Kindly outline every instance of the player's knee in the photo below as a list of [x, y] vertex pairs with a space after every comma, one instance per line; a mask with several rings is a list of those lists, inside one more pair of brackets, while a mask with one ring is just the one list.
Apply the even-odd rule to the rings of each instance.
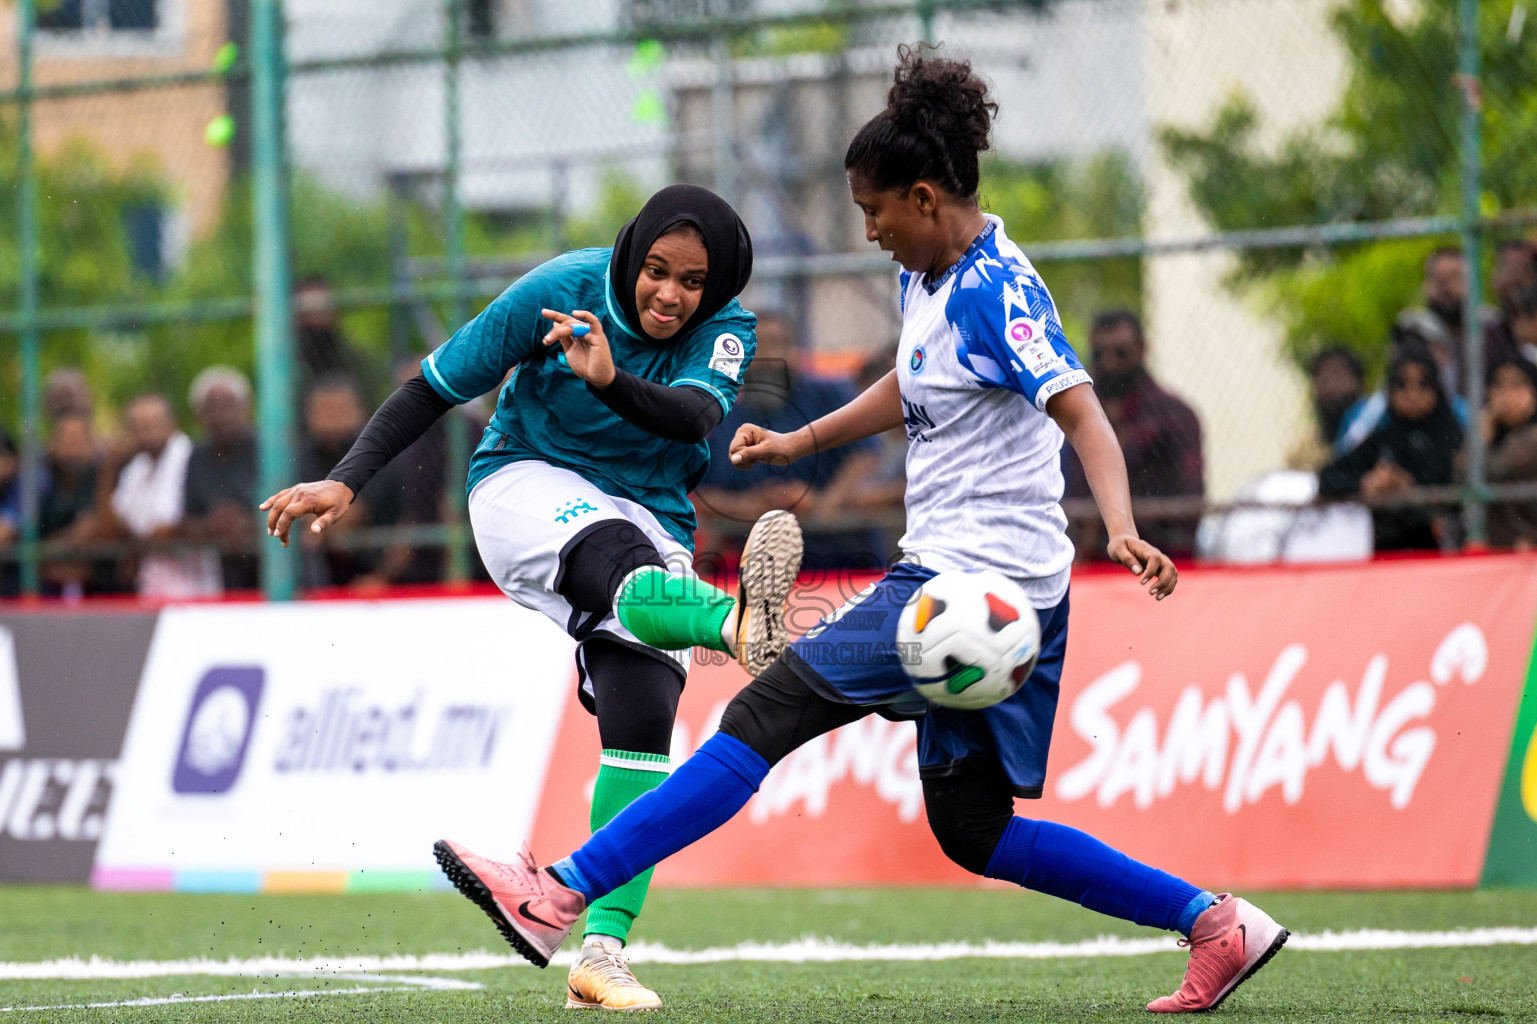
[[795, 735], [800, 706], [786, 696], [805, 689], [805, 684], [780, 661], [775, 661], [729, 702], [722, 715], [719, 730], [746, 745], [771, 765], [776, 764], [799, 744]]
[[931, 830], [946, 856], [967, 871], [980, 875], [984, 873], [1013, 816], [1011, 794], [961, 774], [959, 776], [924, 781], [925, 801]]
[[777, 718], [761, 699], [761, 694], [753, 693], [751, 684], [734, 696], [723, 711], [719, 726], [719, 731], [736, 739], [751, 749], [771, 765], [782, 759], [784, 752], [780, 751], [774, 736]]
[[557, 589], [576, 609], [587, 612], [605, 614], [612, 610], [614, 595], [621, 581], [634, 569], [648, 564], [665, 569], [666, 565], [655, 546], [636, 525], [625, 520], [609, 520], [594, 528], [564, 556], [562, 577]]
[[979, 875], [983, 875], [1002, 834], [983, 835], [966, 825], [942, 817], [937, 819], [931, 814], [929, 821], [931, 829], [942, 850], [949, 859], [969, 872]]

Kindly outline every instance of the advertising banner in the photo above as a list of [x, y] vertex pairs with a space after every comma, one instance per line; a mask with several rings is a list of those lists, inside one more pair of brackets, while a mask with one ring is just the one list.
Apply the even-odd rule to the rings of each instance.
[[1043, 815], [1084, 829], [1132, 854], [1208, 886], [1313, 887], [1475, 886], [1479, 881], [1504, 764], [1490, 753], [1507, 749], [1537, 619], [1537, 557], [1501, 557], [1383, 562], [1361, 567], [1190, 573], [1173, 600], [1154, 606], [1136, 590], [1107, 579], [1076, 601]]
[[[1474, 886], [1483, 870], [1503, 778], [1507, 792], [1490, 868], [1529, 869], [1537, 804], [1537, 708], [1528, 697], [1508, 774], [1505, 765], [1537, 620], [1537, 556], [1518, 555], [1312, 568], [1188, 571], [1174, 599], [1156, 604], [1126, 576], [1090, 574], [1075, 581], [1068, 653], [1044, 800], [1018, 802], [1017, 813], [1068, 823], [1208, 888]], [[92, 877], [99, 887], [258, 890], [443, 886], [429, 856], [433, 839], [454, 837], [492, 856], [511, 857], [526, 836], [544, 858], [560, 857], [584, 840], [599, 751], [596, 723], [575, 701], [571, 641], [543, 617], [496, 598], [177, 607], [162, 613], [144, 668]], [[733, 822], [659, 867], [660, 885], [859, 885], [975, 882], [941, 854], [926, 825], [913, 725], [871, 716], [792, 752]], [[697, 651], [674, 733], [674, 758], [686, 757], [714, 731], [725, 705], [747, 679], [723, 654]], [[858, 591], [857, 581], [806, 586], [793, 598], [792, 631], [802, 632]], [[0, 675], [0, 745], [16, 746], [17, 729]], [[17, 805], [19, 784], [0, 774], [0, 808]]]
[[[1017, 812], [1077, 826], [1140, 858], [1209, 887], [1319, 887], [1474, 886], [1479, 881], [1515, 711], [1537, 620], [1537, 557], [1512, 556], [1451, 560], [1419, 560], [1337, 568], [1188, 572], [1173, 600], [1155, 604], [1124, 576], [1094, 575], [1075, 581], [1069, 647], [1045, 799], [1018, 802]], [[971, 879], [942, 856], [925, 823], [912, 726], [872, 716], [790, 754], [736, 820], [658, 868], [659, 884], [704, 885], [937, 883]], [[586, 835], [587, 801], [596, 768], [596, 728], [573, 703], [561, 730], [535, 830], [535, 848], [548, 858], [564, 855]], [[739, 669], [704, 656], [691, 675], [680, 712], [675, 754], [690, 751], [713, 731], [727, 699], [746, 681]], [[842, 598], [826, 587], [800, 595], [802, 617]]]
[[82, 883], [88, 880], [105, 812], [112, 794], [119, 753], [155, 621], [154, 613], [92, 614], [23, 613], [0, 615], [0, 882]]
[[571, 642], [543, 616], [499, 598], [172, 607], [161, 613], [129, 725], [113, 800], [92, 877], [97, 887], [231, 891], [340, 890], [440, 885], [430, 847], [443, 834], [486, 848], [507, 849], [529, 831], [563, 703], [575, 684]]

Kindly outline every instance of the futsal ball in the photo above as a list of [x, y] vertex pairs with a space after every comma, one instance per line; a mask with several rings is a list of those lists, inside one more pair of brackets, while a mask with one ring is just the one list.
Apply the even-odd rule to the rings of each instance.
[[997, 703], [1014, 694], [1030, 675], [1040, 652], [1040, 629], [1036, 614], [1022, 589], [1011, 580], [993, 571], [941, 572], [921, 585], [906, 603], [898, 622], [897, 636], [902, 663], [915, 689], [934, 704], [961, 709], [981, 709]]

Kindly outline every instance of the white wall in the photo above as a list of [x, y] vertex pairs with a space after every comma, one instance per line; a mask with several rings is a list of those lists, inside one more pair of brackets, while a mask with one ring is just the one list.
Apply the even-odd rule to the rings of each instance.
[[[1283, 354], [1281, 325], [1254, 300], [1237, 299], [1222, 283], [1236, 263], [1229, 253], [1159, 256], [1147, 261], [1144, 281], [1151, 363], [1160, 380], [1196, 407], [1204, 429], [1208, 496], [1229, 498], [1244, 481], [1281, 466], [1307, 426], [1305, 383]], [[1335, 107], [1346, 82], [1344, 56], [1327, 25], [1338, 0], [1148, 0], [1144, 64], [1149, 117], [1154, 127], [1205, 128], [1220, 105], [1238, 89], [1255, 102], [1262, 126], [1261, 145], [1273, 145], [1296, 128], [1320, 124]], [[1212, 231], [1188, 199], [1186, 178], [1156, 157], [1149, 163], [1146, 232], [1154, 240], [1194, 238]]]

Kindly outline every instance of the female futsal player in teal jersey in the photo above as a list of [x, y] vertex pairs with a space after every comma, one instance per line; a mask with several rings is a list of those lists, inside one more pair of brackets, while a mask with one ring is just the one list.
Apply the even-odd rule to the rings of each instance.
[[[709, 463], [705, 437], [732, 406], [754, 349], [755, 317], [735, 300], [750, 276], [752, 256], [749, 234], [730, 206], [704, 188], [679, 184], [659, 191], [620, 232], [613, 248], [568, 252], [525, 275], [422, 362], [423, 371], [388, 399], [326, 480], [290, 487], [265, 501], [270, 531], [286, 544], [293, 520], [313, 513], [316, 534], [342, 516], [368, 479], [451, 408], [502, 384], [496, 413], [471, 461], [468, 485], [470, 520], [483, 561], [507, 597], [547, 615], [576, 639], [582, 702], [596, 714], [603, 749], [590, 813], [593, 829], [666, 777], [673, 722], [689, 661], [689, 650], [662, 650], [636, 637], [614, 601], [626, 583], [635, 600], [655, 595], [713, 648], [736, 652], [751, 672], [759, 671], [783, 646], [782, 608], [799, 559], [800, 536], [792, 516], [778, 515], [757, 524], [745, 550], [742, 590], [736, 600], [694, 578], [691, 565], [695, 518], [687, 496]], [[583, 956], [569, 976], [569, 1005], [620, 1010], [658, 1008], [660, 999], [634, 979], [619, 951], [645, 898], [649, 872], [594, 903], [588, 916]], [[633, 582], [642, 567], [652, 570], [643, 589]]]
[[[903, 557], [880, 581], [821, 623], [794, 642], [727, 705], [714, 734], [660, 786], [632, 804], [569, 856], [539, 869], [526, 849], [521, 863], [499, 863], [449, 841], [437, 843], [438, 862], [462, 893], [490, 912], [512, 944], [536, 964], [546, 963], [587, 902], [719, 827], [747, 803], [773, 765], [801, 744], [872, 713], [917, 718], [917, 761], [930, 828], [947, 856], [970, 871], [1075, 902], [1098, 912], [1181, 934], [1192, 952], [1181, 988], [1148, 1004], [1154, 1013], [1212, 1010], [1277, 952], [1288, 932], [1255, 905], [1228, 893], [1220, 896], [1135, 859], [1076, 829], [1015, 814], [1015, 798], [1041, 797], [1067, 641], [1072, 545], [1066, 535], [1059, 454], [1065, 436], [1080, 454], [1110, 537], [1107, 553], [1161, 601], [1174, 592], [1178, 575], [1170, 559], [1136, 534], [1123, 456], [1043, 281], [1001, 222], [978, 205], [979, 153], [988, 147], [994, 104], [968, 64], [905, 51], [884, 111], [861, 127], [844, 158], [852, 198], [864, 214], [866, 235], [899, 263], [903, 326], [896, 368], [849, 404], [790, 434], [746, 424], [729, 447], [735, 464], [784, 463], [905, 424], [909, 440]], [[1041, 620], [1040, 656], [1019, 692], [987, 709], [965, 710], [927, 705], [912, 689], [897, 644], [897, 623], [908, 598], [938, 571], [999, 571], [1018, 582]], [[1262, 841], [1227, 830], [1187, 832], [1190, 843], [1213, 846]]]

